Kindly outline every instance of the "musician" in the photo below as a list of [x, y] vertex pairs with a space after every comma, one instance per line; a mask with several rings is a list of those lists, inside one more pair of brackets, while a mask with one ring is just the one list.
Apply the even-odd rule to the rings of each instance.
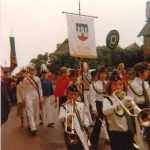
[[36, 124], [38, 123], [39, 119], [39, 103], [42, 102], [43, 102], [43, 95], [41, 86], [41, 82], [39, 77], [35, 76], [36, 72], [36, 70], [34, 64], [29, 64], [28, 69], [28, 71], [29, 75], [24, 78], [23, 83], [24, 91], [23, 89], [24, 93], [24, 96], [26, 105], [27, 115], [29, 120], [29, 124], [31, 133], [32, 136], [36, 136], [36, 130], [37, 132]]
[[89, 93], [90, 85], [92, 80], [91, 79], [91, 75], [89, 71], [89, 64], [87, 62], [83, 62], [83, 70], [82, 70], [83, 72], [78, 78], [79, 83], [78, 84], [80, 85], [80, 89], [82, 89], [82, 99], [84, 102], [86, 106], [87, 114], [89, 120], [91, 125], [92, 125], [92, 119], [90, 111], [90, 104]]
[[[130, 84], [129, 87], [128, 94], [133, 97], [135, 102], [139, 107], [139, 108], [143, 109], [149, 107], [150, 107], [150, 88], [149, 84], [145, 81], [147, 79], [148, 75], [148, 67], [147, 63], [143, 62], [135, 64], [134, 69], [135, 69], [136, 77]], [[145, 128], [146, 140], [148, 142], [149, 146], [150, 149], [150, 127], [146, 127], [148, 128]], [[140, 139], [139, 141], [141, 141]]]
[[[83, 102], [79, 101], [78, 100], [79, 95], [78, 90], [76, 85], [73, 84], [69, 86], [67, 90], [67, 102], [61, 105], [60, 110], [59, 117], [61, 121], [61, 123], [62, 121], [65, 125], [65, 128], [67, 124], [68, 124], [69, 126], [69, 122], [73, 123], [72, 127], [70, 127], [70, 129], [67, 125], [67, 130], [68, 132], [70, 130], [71, 133], [71, 129], [74, 125], [74, 130], [73, 130], [76, 134], [79, 140], [79, 142], [78, 143], [73, 145], [68, 143], [69, 134], [68, 134], [65, 129], [64, 136], [65, 142], [68, 150], [89, 150], [88, 144], [88, 140], [87, 135], [85, 131], [85, 128], [88, 128], [89, 124], [89, 121], [86, 115], [86, 113], [85, 106]], [[66, 116], [67, 118], [67, 123], [66, 125], [65, 122], [66, 124]]]
[[[90, 96], [92, 108], [92, 112], [94, 116], [96, 121], [95, 122], [93, 129], [93, 131], [91, 135], [91, 141], [93, 149], [96, 149], [98, 145], [99, 137], [102, 124], [103, 116], [102, 107], [103, 97], [106, 91], [105, 90], [105, 83], [108, 75], [107, 71], [105, 67], [101, 67], [99, 71], [98, 72], [98, 80], [94, 83], [92, 85], [93, 88], [90, 88]], [[109, 139], [107, 133], [105, 133], [105, 134], [107, 138], [105, 139]]]
[[107, 121], [109, 134], [111, 150], [132, 150], [134, 149], [133, 144], [133, 136], [129, 130], [129, 128], [127, 120], [124, 109], [123, 108], [120, 104], [116, 98], [113, 94], [115, 91], [120, 90], [115, 94], [119, 97], [122, 97], [121, 99], [123, 99], [122, 102], [124, 105], [128, 106], [132, 100], [132, 98], [128, 96], [124, 97], [124, 93], [123, 96], [123, 98], [121, 94], [122, 92], [120, 91], [126, 91], [126, 89], [125, 85], [123, 81], [120, 77], [118, 72], [117, 71], [113, 71], [111, 75], [107, 84], [106, 89], [108, 96], [104, 98], [103, 103], [103, 113], [105, 116]]

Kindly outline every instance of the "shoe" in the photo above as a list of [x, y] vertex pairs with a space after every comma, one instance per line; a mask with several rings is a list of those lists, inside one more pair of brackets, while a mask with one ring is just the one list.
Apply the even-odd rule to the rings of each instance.
[[31, 130], [31, 134], [32, 136], [36, 136], [36, 131], [38, 130]]
[[54, 127], [54, 123], [50, 123], [46, 126], [49, 127]]
[[39, 125], [43, 125], [43, 122], [40, 122]]
[[31, 129], [28, 125], [27, 130], [29, 132], [31, 132]]

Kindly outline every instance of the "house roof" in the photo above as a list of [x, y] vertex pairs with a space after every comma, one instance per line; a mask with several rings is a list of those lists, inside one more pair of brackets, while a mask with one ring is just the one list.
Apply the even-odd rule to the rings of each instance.
[[66, 38], [63, 43], [59, 44], [58, 45], [57, 50], [56, 48], [55, 53], [64, 53], [69, 52], [68, 38]]
[[135, 42], [131, 44], [125, 48], [124, 49], [124, 50], [137, 49], [141, 47]]
[[148, 21], [145, 25], [141, 31], [138, 35], [138, 37], [142, 36], [146, 36], [150, 35], [150, 22]]

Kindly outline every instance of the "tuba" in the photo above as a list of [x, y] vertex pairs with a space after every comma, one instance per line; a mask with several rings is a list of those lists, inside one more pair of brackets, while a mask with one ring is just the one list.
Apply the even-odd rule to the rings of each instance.
[[[129, 115], [133, 117], [137, 117], [138, 122], [140, 126], [145, 127], [150, 127], [150, 108], [146, 108], [141, 110], [133, 100], [131, 102], [131, 107], [135, 109], [133, 110], [136, 110], [136, 113], [132, 114], [129, 110], [121, 101], [116, 94], [118, 91], [118, 90], [114, 92], [113, 95], [118, 101], [124, 109], [128, 114]], [[125, 92], [121, 92], [122, 95], [125, 95]]]
[[71, 116], [69, 115], [74, 113], [74, 103], [72, 99], [71, 108], [71, 113], [69, 113], [67, 112], [68, 108], [68, 102], [69, 102], [71, 101], [67, 101], [66, 106], [66, 120], [65, 127], [66, 139], [66, 143], [70, 145], [74, 145], [78, 144], [80, 140], [76, 132], [75, 133], [74, 122], [74, 116]]

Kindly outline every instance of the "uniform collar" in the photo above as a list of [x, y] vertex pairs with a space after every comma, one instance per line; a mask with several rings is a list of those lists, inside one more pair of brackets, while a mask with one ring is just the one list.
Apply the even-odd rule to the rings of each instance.
[[135, 81], [138, 82], [140, 84], [142, 84], [143, 80], [137, 77], [136, 76]]

